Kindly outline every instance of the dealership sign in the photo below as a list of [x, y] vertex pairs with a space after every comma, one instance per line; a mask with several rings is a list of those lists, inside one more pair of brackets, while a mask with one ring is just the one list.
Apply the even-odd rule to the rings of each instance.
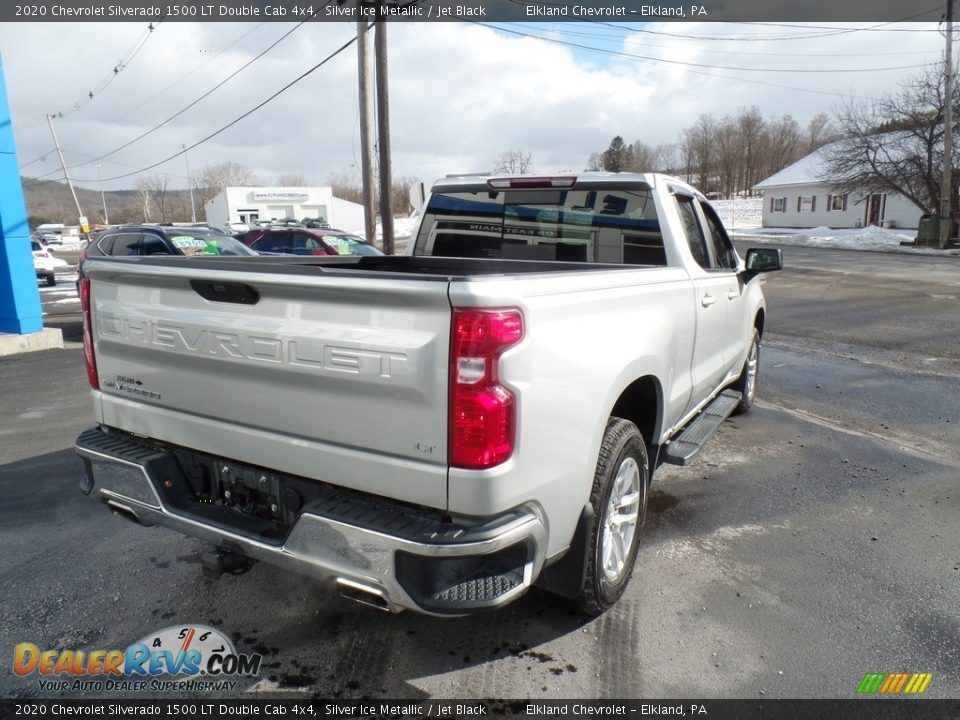
[[309, 199], [309, 193], [303, 192], [281, 191], [253, 191], [253, 199], [256, 201], [303, 201]]

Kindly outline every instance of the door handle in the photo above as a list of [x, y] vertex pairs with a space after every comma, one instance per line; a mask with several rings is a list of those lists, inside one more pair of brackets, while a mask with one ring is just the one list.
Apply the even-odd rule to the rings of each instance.
[[739, 293], [735, 290], [729, 290], [726, 295], [728, 299], [729, 300], [733, 300], [739, 297]]
[[716, 302], [716, 298], [712, 295], [708, 293], [702, 296], [701, 303], [703, 307], [708, 307]]

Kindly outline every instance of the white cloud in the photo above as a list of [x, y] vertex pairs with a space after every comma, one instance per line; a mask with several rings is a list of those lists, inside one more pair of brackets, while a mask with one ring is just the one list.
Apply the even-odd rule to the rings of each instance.
[[[603, 150], [617, 133], [629, 141], [670, 142], [702, 112], [719, 117], [756, 104], [767, 117], [790, 113], [802, 124], [819, 111], [830, 111], [838, 98], [798, 90], [869, 95], [891, 89], [913, 70], [849, 74], [803, 74], [710, 69], [717, 65], [775, 68], [886, 67], [936, 61], [943, 39], [927, 25], [906, 26], [918, 32], [865, 32], [795, 41], [696, 40], [624, 33], [600, 25], [515, 25], [515, 29], [577, 44], [712, 66], [692, 69], [597, 53], [466, 24], [392, 23], [389, 27], [391, 117], [394, 173], [431, 179], [450, 172], [490, 170], [500, 152], [516, 147], [531, 152], [537, 171], [583, 168], [591, 151]], [[291, 29], [293, 24], [162, 23], [134, 60], [88, 105], [56, 122], [70, 164], [105, 153], [169, 117]], [[303, 173], [318, 182], [358, 161], [359, 149], [355, 45], [256, 113], [190, 153], [191, 167], [232, 159], [252, 167], [268, 182], [287, 172]], [[88, 23], [80, 24], [7, 24], [0, 28], [0, 41], [23, 174], [36, 175], [56, 168], [56, 156], [26, 164], [53, 148], [43, 113], [67, 110], [114, 67], [144, 31], [145, 24]], [[236, 118], [343, 44], [355, 31], [346, 23], [317, 23], [304, 26], [210, 97], [143, 140], [101, 162], [105, 178], [142, 167], [176, 153], [180, 143], [191, 144]], [[687, 34], [716, 36], [760, 32], [754, 25], [674, 23], [647, 28]], [[181, 157], [150, 172], [167, 172], [183, 183], [184, 163]], [[94, 165], [71, 171], [86, 182], [98, 177]], [[106, 183], [108, 188], [133, 187], [135, 177]], [[762, 32], [798, 34], [801, 30], [767, 28]]]

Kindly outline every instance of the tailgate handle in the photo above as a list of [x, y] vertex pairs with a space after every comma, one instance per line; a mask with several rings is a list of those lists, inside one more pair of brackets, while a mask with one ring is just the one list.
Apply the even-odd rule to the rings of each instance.
[[191, 280], [190, 284], [194, 291], [206, 300], [214, 302], [223, 302], [250, 305], [254, 305], [259, 302], [260, 296], [256, 289], [243, 283], [214, 281]]

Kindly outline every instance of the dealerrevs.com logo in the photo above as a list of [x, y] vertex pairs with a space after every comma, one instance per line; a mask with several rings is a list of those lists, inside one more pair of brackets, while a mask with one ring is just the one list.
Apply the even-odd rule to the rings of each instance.
[[62, 650], [42, 649], [33, 643], [21, 643], [15, 646], [13, 668], [15, 675], [26, 678], [37, 675], [40, 689], [47, 691], [105, 691], [234, 690], [238, 686], [237, 676], [258, 676], [262, 659], [260, 654], [237, 653], [231, 641], [217, 630], [203, 625], [171, 626], [148, 636], [122, 650]]

